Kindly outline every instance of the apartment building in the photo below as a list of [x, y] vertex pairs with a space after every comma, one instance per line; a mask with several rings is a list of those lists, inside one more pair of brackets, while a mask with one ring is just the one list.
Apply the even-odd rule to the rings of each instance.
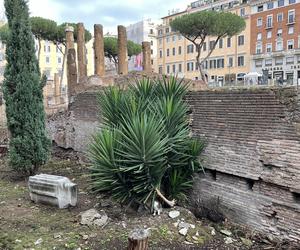
[[263, 0], [258, 0], [256, 1], [251, 1], [251, 28], [252, 26], [251, 39], [252, 71], [261, 73], [264, 77], [264, 83], [287, 84], [298, 84], [300, 77], [300, 0], [273, 0], [269, 1]]
[[[201, 0], [192, 3], [185, 11], [174, 13], [162, 18], [163, 24], [158, 27], [158, 57], [157, 61], [159, 73], [170, 74], [175, 74], [181, 77], [185, 77], [191, 79], [198, 79], [199, 75], [199, 71], [196, 67], [196, 49], [193, 44], [176, 32], [171, 29], [170, 22], [178, 16], [204, 10], [225, 11], [229, 11], [244, 18], [246, 23], [246, 29], [239, 34], [232, 37], [226, 37], [220, 40], [216, 48], [211, 55], [208, 61], [205, 62], [204, 66], [209, 84], [216, 84], [221, 87], [226, 83], [235, 83], [238, 81], [243, 81], [243, 76], [250, 71], [250, 21], [250, 13], [251, 9], [248, 1], [242, 0]], [[205, 42], [201, 57], [205, 58], [214, 42], [216, 38], [210, 36]]]
[[[157, 40], [156, 38], [157, 34], [157, 30], [156, 28], [158, 24], [158, 21], [153, 21], [150, 19], [146, 19], [141, 21], [134, 24], [132, 24], [127, 27], [126, 26], [127, 34], [127, 39], [132, 41], [138, 44], [142, 44], [143, 40], [144, 41], [150, 42], [151, 46], [151, 60], [152, 66], [154, 71], [157, 71]], [[136, 70], [143, 70], [142, 63], [142, 52], [140, 55], [134, 56], [133, 57], [129, 59], [129, 71]]]

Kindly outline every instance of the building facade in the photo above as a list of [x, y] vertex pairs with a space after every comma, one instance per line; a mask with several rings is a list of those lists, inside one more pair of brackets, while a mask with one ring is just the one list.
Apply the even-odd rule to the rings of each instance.
[[300, 0], [278, 0], [264, 1], [260, 0], [258, 1], [251, 1], [251, 28], [252, 26], [251, 39], [252, 71], [260, 73], [264, 76], [265, 81], [263, 83], [272, 83], [278, 85], [288, 84], [290, 85], [298, 83], [300, 78]]
[[[141, 44], [145, 41], [150, 42], [151, 46], [151, 61], [153, 69], [153, 71], [157, 71], [157, 63], [156, 65], [157, 59], [157, 31], [156, 26], [157, 28], [158, 23], [157, 21], [153, 21], [150, 19], [146, 19], [126, 27], [127, 33], [127, 39], [132, 41], [138, 44]], [[129, 59], [129, 71], [136, 70], [143, 70], [142, 63], [142, 52], [140, 55], [134, 56]]]
[[[199, 79], [199, 72], [196, 66], [196, 49], [193, 44], [176, 32], [171, 31], [170, 22], [180, 15], [206, 10], [225, 11], [229, 11], [243, 17], [246, 23], [246, 29], [239, 34], [232, 37], [227, 37], [220, 39], [215, 49], [209, 58], [204, 64], [204, 69], [208, 78], [208, 83], [215, 85], [222, 86], [226, 83], [234, 84], [239, 81], [243, 81], [243, 75], [249, 72], [250, 68], [250, 33], [251, 29], [250, 14], [250, 6], [248, 1], [240, 0], [239, 1], [225, 0], [214, 1], [210, 0], [193, 2], [185, 11], [171, 14], [163, 18], [163, 24], [158, 27], [158, 57], [157, 61], [159, 73], [169, 74], [173, 74], [191, 79]], [[216, 38], [212, 37], [208, 37], [205, 42], [201, 57], [205, 58], [209, 52], [209, 48], [214, 42]]]

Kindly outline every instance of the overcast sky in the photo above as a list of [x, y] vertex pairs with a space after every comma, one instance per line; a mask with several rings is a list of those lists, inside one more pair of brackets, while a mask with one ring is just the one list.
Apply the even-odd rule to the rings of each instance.
[[[40, 16], [52, 19], [59, 23], [64, 22], [84, 22], [87, 28], [91, 30], [94, 23], [99, 23], [103, 25], [105, 33], [108, 31], [116, 33], [116, 29], [117, 25], [121, 24], [126, 26], [132, 23], [140, 21], [144, 18], [158, 19], [168, 14], [168, 10], [177, 9], [183, 10], [193, 0], [29, 0], [30, 10], [32, 16]], [[4, 0], [0, 0], [1, 7]], [[3, 8], [0, 9], [3, 13]]]

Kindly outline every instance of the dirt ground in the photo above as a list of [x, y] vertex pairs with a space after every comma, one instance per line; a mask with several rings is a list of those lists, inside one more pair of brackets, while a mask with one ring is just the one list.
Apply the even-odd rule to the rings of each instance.
[[[174, 224], [178, 219], [171, 219], [168, 215], [170, 209], [164, 209], [162, 215], [154, 217], [147, 212], [138, 212], [132, 209], [127, 209], [114, 202], [106, 194], [90, 194], [88, 187], [88, 166], [82, 163], [75, 157], [68, 157], [58, 158], [55, 153], [51, 161], [39, 171], [45, 173], [66, 176], [79, 185], [79, 201], [76, 207], [62, 210], [52, 207], [31, 202], [29, 196], [27, 181], [19, 177], [7, 167], [7, 159], [4, 157], [0, 158], [0, 250], [19, 250], [28, 249], [63, 250], [67, 249], [84, 250], [127, 249], [128, 233], [135, 228], [150, 228], [151, 232], [149, 245], [150, 249], [220, 249], [298, 249], [294, 246], [289, 246], [282, 242], [276, 243], [258, 237], [255, 233], [248, 231], [229, 223], [215, 224], [205, 220], [199, 220], [187, 209], [179, 207], [174, 208], [180, 211], [180, 219], [196, 226], [190, 230], [187, 236], [180, 235]], [[80, 213], [92, 208], [105, 211], [109, 217], [109, 222], [104, 228], [84, 226], [80, 224]], [[232, 232], [232, 243], [225, 243], [227, 236], [219, 232], [225, 229]]]

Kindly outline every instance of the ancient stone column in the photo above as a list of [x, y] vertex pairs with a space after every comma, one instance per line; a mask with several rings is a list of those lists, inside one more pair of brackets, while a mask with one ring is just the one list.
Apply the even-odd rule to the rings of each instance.
[[78, 31], [77, 38], [77, 51], [78, 69], [78, 74], [79, 82], [86, 80], [87, 76], [87, 63], [86, 56], [85, 37], [85, 31], [84, 24], [82, 23], [78, 23], [77, 26]]
[[67, 76], [68, 82], [67, 80], [68, 90], [68, 95], [69, 103], [72, 102], [72, 96], [76, 95], [75, 94], [75, 88], [77, 84], [77, 73], [76, 56], [76, 52], [74, 48], [72, 48], [68, 50], [67, 61]]
[[74, 28], [71, 26], [67, 26], [65, 30], [66, 34], [66, 42], [67, 52], [68, 50], [69, 49], [74, 48]]
[[151, 57], [151, 46], [150, 42], [142, 42], [143, 59], [143, 70], [146, 72], [152, 72]]
[[61, 100], [61, 87], [59, 75], [60, 74], [56, 73], [54, 75], [55, 92], [55, 102], [57, 105], [60, 104]]
[[103, 26], [99, 24], [95, 24], [94, 27], [94, 49], [95, 69], [95, 75], [102, 76], [106, 75], [105, 74], [105, 63], [104, 46], [103, 27]]
[[127, 43], [127, 37], [126, 28], [123, 26], [119, 25], [118, 28], [118, 73], [121, 75], [127, 75], [128, 73], [128, 62]]

